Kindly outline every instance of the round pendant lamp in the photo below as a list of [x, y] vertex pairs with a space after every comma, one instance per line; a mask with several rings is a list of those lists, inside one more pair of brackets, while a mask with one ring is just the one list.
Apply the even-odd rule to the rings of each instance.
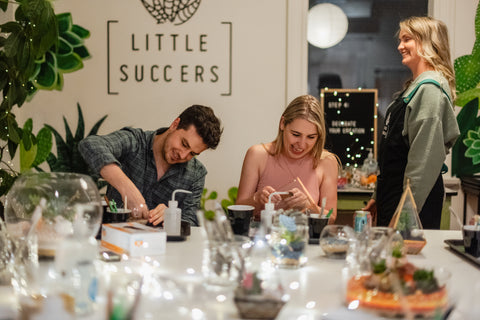
[[322, 3], [314, 6], [309, 10], [308, 15], [307, 38], [308, 42], [313, 45], [320, 48], [329, 48], [339, 43], [346, 35], [348, 28], [348, 20], [346, 15], [339, 6], [329, 3]]

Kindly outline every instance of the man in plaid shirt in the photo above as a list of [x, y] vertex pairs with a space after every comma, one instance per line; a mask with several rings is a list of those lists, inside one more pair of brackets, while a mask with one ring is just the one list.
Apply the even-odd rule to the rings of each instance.
[[191, 190], [192, 194], [182, 193], [176, 193], [175, 197], [182, 212], [182, 220], [187, 221], [194, 226], [198, 225], [196, 213], [199, 207], [207, 171], [203, 164], [194, 157], [207, 149], [215, 149], [219, 143], [222, 132], [221, 123], [209, 106], [193, 105], [182, 112], [171, 124], [168, 128], [161, 128], [155, 131], [145, 131], [141, 129], [126, 127], [104, 136], [92, 135], [87, 137], [79, 143], [80, 152], [94, 174], [102, 176], [109, 184], [106, 195], [110, 200], [114, 199], [118, 206], [123, 205], [123, 199], [127, 198], [128, 208], [137, 211], [153, 225], [157, 225], [164, 220], [164, 211], [175, 189]]

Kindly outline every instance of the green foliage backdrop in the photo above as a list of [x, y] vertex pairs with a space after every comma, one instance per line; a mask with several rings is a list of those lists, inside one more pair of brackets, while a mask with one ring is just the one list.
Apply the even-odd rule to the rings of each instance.
[[480, 117], [477, 116], [479, 108], [480, 88], [480, 3], [477, 7], [475, 19], [475, 33], [476, 39], [471, 54], [456, 58], [454, 64], [456, 81], [457, 97], [455, 104], [463, 108], [457, 116], [457, 120], [461, 134], [452, 150], [452, 174], [458, 177], [469, 176], [480, 172]]
[[[31, 100], [37, 90], [63, 90], [63, 74], [83, 68], [83, 60], [89, 58], [90, 54], [84, 44], [84, 40], [90, 36], [89, 30], [74, 24], [70, 13], [55, 14], [51, 0], [0, 0], [0, 9], [5, 13], [10, 6], [15, 6], [14, 19], [0, 25], [0, 89], [1, 93], [0, 102], [0, 173], [0, 195], [5, 194], [20, 173], [27, 171], [45, 161], [50, 152], [52, 145], [51, 129], [45, 126], [35, 135], [32, 131], [32, 119], [27, 120], [22, 129], [17, 123], [14, 107], [20, 108], [27, 101]], [[20, 145], [20, 172], [17, 172], [8, 159], [3, 158], [8, 153], [13, 160]]]

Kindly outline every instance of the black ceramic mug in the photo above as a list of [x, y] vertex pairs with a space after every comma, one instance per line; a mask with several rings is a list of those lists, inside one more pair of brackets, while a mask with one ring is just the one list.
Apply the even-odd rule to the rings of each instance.
[[252, 219], [255, 207], [248, 205], [231, 205], [227, 207], [228, 211], [228, 217], [230, 221], [232, 229], [234, 234], [248, 236], [251, 218]]
[[318, 214], [311, 214], [308, 219], [309, 227], [309, 235], [310, 239], [319, 239], [322, 231], [327, 224], [329, 219], [325, 217], [320, 217], [320, 215]]
[[110, 221], [107, 223], [120, 223], [127, 222], [127, 221], [131, 214], [131, 210], [129, 209], [119, 208], [118, 207], [117, 212], [112, 212], [109, 207], [108, 209], [107, 207], [106, 213], [106, 217], [104, 217], [104, 221], [106, 220]]

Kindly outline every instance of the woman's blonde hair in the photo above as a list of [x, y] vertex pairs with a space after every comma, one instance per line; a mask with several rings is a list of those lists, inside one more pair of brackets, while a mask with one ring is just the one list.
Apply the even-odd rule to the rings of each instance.
[[454, 69], [451, 58], [447, 26], [442, 21], [429, 17], [410, 17], [400, 22], [399, 26], [400, 28], [399, 32], [403, 31], [411, 35], [416, 42], [420, 45], [418, 55], [425, 59], [430, 66], [435, 70], [441, 73], [448, 81], [451, 93], [452, 101], [454, 101], [456, 97], [456, 89]]
[[[314, 124], [317, 129], [318, 138], [312, 150], [312, 155], [314, 159], [314, 167], [315, 169], [323, 155], [326, 134], [324, 113], [320, 103], [313, 95], [303, 95], [296, 98], [292, 101], [290, 103], [285, 110], [282, 115], [285, 126], [297, 119], [304, 119]], [[283, 130], [279, 127], [277, 136], [273, 143], [274, 148], [273, 155], [278, 155], [284, 151], [284, 145]]]

